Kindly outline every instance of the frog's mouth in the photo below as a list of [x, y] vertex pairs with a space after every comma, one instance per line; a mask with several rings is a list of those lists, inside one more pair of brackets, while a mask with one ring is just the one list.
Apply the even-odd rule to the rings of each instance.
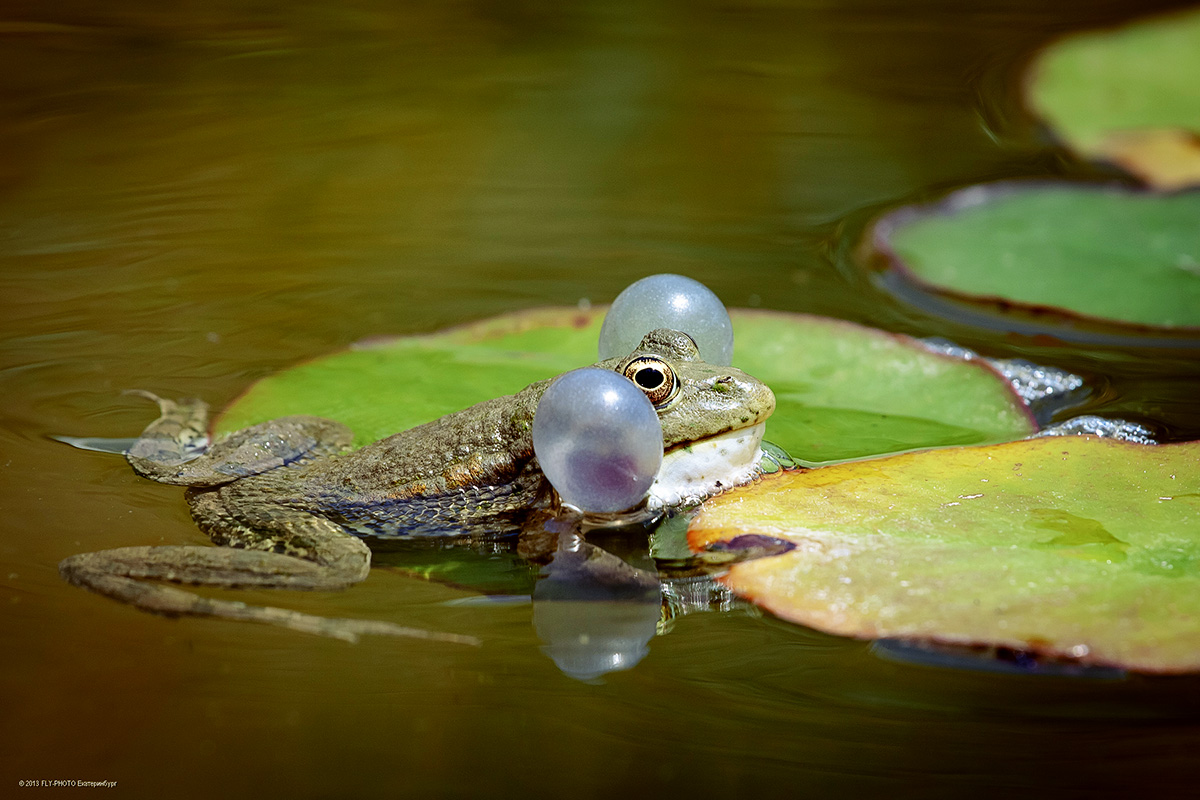
[[754, 426], [734, 430], [675, 448], [665, 453], [659, 472], [648, 493], [647, 506], [651, 509], [696, 504], [727, 489], [753, 480], [760, 473], [761, 443], [766, 423], [760, 423]]

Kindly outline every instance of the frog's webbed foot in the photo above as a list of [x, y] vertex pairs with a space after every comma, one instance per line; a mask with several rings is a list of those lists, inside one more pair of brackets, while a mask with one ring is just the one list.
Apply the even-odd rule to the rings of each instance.
[[158, 547], [128, 547], [71, 556], [60, 563], [60, 573], [68, 582], [132, 605], [144, 611], [169, 616], [200, 616], [267, 623], [293, 630], [354, 642], [363, 634], [409, 637], [461, 644], [481, 644], [473, 637], [407, 627], [384, 621], [327, 618], [286, 609], [204, 597], [182, 589], [146, 581], [155, 580], [245, 588], [340, 589], [363, 578], [361, 574], [350, 576], [311, 561], [268, 551], [192, 546], [166, 546]]
[[169, 400], [141, 390], [127, 392], [151, 400], [159, 406], [160, 416], [145, 429], [126, 454], [127, 460], [140, 475], [162, 483], [202, 487], [218, 486], [240, 478], [345, 450], [352, 442], [352, 433], [347, 427], [334, 421], [312, 416], [291, 416], [262, 423], [236, 432], [209, 446], [208, 425], [209, 406], [200, 399]]

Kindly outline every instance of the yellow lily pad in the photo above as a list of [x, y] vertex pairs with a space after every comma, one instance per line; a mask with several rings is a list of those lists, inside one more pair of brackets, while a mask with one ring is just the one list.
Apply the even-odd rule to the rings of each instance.
[[1200, 671], [1200, 441], [1153, 447], [1091, 437], [1037, 438], [1001, 445], [920, 452], [774, 475], [708, 502], [688, 531], [693, 549], [739, 547], [739, 541], [761, 547], [765, 537], [795, 546], [782, 554], [736, 564], [721, 580], [736, 592], [785, 619], [836, 634], [860, 638], [895, 638], [953, 644], [1006, 647], [1056, 657], [1147, 672], [1175, 673]]

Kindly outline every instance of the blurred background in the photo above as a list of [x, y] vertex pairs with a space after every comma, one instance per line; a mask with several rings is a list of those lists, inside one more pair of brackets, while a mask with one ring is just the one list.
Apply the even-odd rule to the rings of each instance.
[[1074, 350], [934, 317], [888, 297], [850, 255], [864, 226], [879, 212], [975, 182], [1012, 178], [1112, 179], [1115, 175], [1067, 157], [1020, 108], [1021, 71], [1039, 46], [1064, 33], [1184, 4], [1125, 0], [706, 2], [292, 2], [229, 0], [173, 3], [0, 0], [0, 470], [0, 630], [6, 653], [0, 664], [0, 779], [114, 779], [133, 796], [258, 796], [600, 794], [637, 789], [698, 792], [850, 787], [902, 794], [936, 779], [949, 786], [1175, 788], [1193, 777], [1197, 682], [1140, 679], [1114, 684], [996, 677], [893, 664], [849, 643], [763, 618], [709, 614], [683, 619], [638, 668], [593, 687], [562, 676], [540, 652], [527, 607], [447, 607], [463, 591], [378, 570], [366, 584], [339, 596], [255, 597], [331, 616], [379, 616], [482, 636], [489, 646], [464, 652], [445, 645], [370, 641], [354, 647], [278, 631], [200, 620], [168, 622], [83, 593], [58, 580], [56, 562], [77, 551], [138, 544], [203, 542], [178, 491], [136, 479], [121, 459], [69, 450], [45, 435], [134, 436], [153, 414], [125, 388], [227, 403], [255, 379], [370, 336], [423, 332], [528, 306], [608, 302], [629, 282], [653, 272], [680, 272], [708, 284], [727, 304], [817, 313], [1067, 366], [1095, 378], [1095, 405], [1138, 419], [1162, 420], [1176, 439], [1199, 436], [1195, 370], [1133, 350]]

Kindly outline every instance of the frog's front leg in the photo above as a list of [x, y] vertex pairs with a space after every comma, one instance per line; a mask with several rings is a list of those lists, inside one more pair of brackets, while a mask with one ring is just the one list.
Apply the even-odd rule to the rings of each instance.
[[159, 404], [160, 416], [148, 426], [126, 454], [126, 458], [137, 473], [158, 482], [198, 487], [219, 486], [241, 478], [343, 451], [351, 445], [354, 436], [348, 427], [334, 421], [314, 416], [292, 416], [269, 421], [240, 430], [208, 446], [208, 405], [197, 398], [174, 401], [161, 398], [148, 392], [131, 392]]

